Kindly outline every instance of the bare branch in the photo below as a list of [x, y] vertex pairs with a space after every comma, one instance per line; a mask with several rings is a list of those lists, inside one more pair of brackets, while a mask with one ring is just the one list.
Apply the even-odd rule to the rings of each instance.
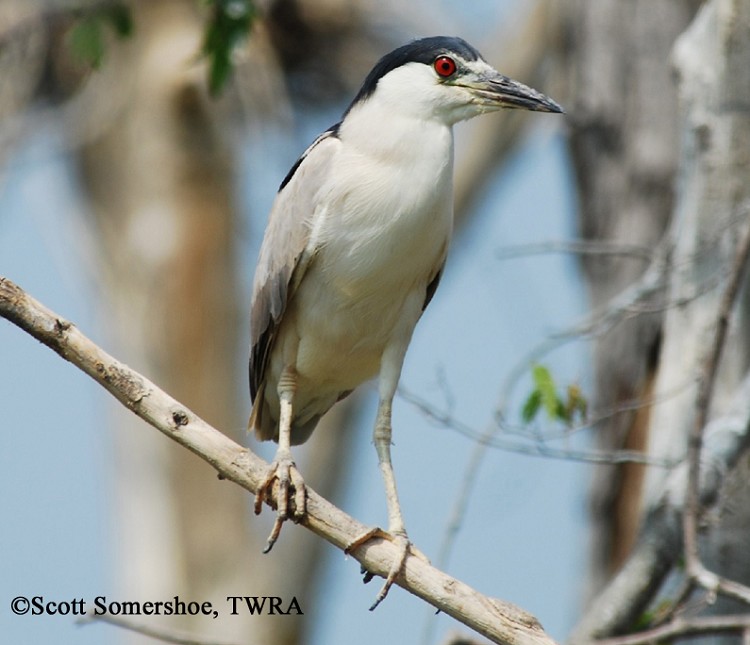
[[[93, 378], [126, 407], [171, 439], [179, 443], [215, 468], [221, 478], [228, 479], [254, 494], [262, 484], [269, 464], [215, 429], [143, 376], [112, 357], [80, 332], [75, 326], [48, 309], [8, 279], [0, 277], [0, 315], [21, 328]], [[403, 572], [396, 581], [398, 585], [473, 629], [493, 642], [508, 645], [555, 645], [535, 617], [510, 603], [485, 596], [433, 567], [419, 558], [411, 557], [406, 560]], [[301, 524], [343, 551], [369, 528], [343, 512], [308, 487], [307, 513]], [[387, 540], [374, 538], [350, 554], [369, 572], [386, 577], [399, 549]], [[270, 502], [276, 503], [275, 490]]]
[[697, 637], [708, 634], [733, 633], [740, 632], [744, 633], [750, 629], [750, 616], [744, 615], [729, 615], [725, 616], [695, 617], [692, 618], [679, 617], [668, 623], [659, 627], [630, 635], [606, 639], [599, 641], [599, 645], [649, 645], [681, 638]]
[[561, 340], [569, 337], [600, 336], [608, 332], [619, 322], [626, 318], [639, 304], [647, 301], [665, 288], [669, 270], [672, 247], [667, 235], [655, 251], [653, 261], [639, 279], [598, 310], [593, 312], [578, 324], [555, 336]]
[[[429, 402], [399, 385], [398, 392], [400, 397], [415, 407], [431, 420], [468, 438], [485, 447], [521, 454], [580, 462], [612, 464], [633, 463], [666, 468], [674, 467], [676, 463], [669, 460], [651, 457], [641, 452], [629, 450], [606, 451], [588, 450], [577, 450], [569, 448], [560, 448], [547, 444], [547, 437], [538, 436], [516, 440], [508, 440], [496, 435], [499, 430], [511, 429], [512, 427], [502, 422], [491, 423], [491, 432], [482, 432], [457, 419], [449, 412], [439, 410]], [[552, 437], [551, 441], [567, 439], [568, 434]], [[574, 428], [577, 430], [593, 426], [596, 421]], [[521, 431], [512, 428], [512, 435], [520, 437]]]
[[502, 414], [513, 391], [532, 363], [537, 362], [555, 350], [572, 341], [599, 336], [605, 334], [620, 322], [631, 316], [640, 303], [647, 301], [665, 288], [671, 256], [671, 244], [666, 234], [654, 253], [653, 261], [636, 282], [630, 285], [598, 310], [588, 313], [580, 320], [569, 327], [553, 334], [539, 343], [517, 362], [509, 372], [501, 389], [499, 409]]
[[550, 241], [512, 246], [501, 248], [496, 251], [495, 257], [502, 260], [534, 255], [558, 253], [581, 255], [624, 256], [639, 260], [650, 262], [654, 261], [654, 251], [646, 247], [614, 241], [564, 240], [548, 240]]
[[750, 606], [750, 588], [744, 585], [718, 575], [710, 571], [699, 560], [692, 564], [692, 570], [688, 573], [693, 580], [707, 591], [714, 600], [717, 595], [723, 595], [734, 599], [744, 603]]

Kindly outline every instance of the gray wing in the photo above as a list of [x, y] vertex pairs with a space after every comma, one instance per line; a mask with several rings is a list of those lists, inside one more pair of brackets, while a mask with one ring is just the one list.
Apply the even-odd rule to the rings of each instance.
[[251, 346], [249, 370], [251, 397], [253, 401], [264, 383], [266, 369], [276, 332], [285, 312], [287, 303], [292, 294], [291, 282], [293, 277], [297, 285], [307, 265], [301, 258], [312, 254], [308, 247], [313, 220], [318, 205], [317, 200], [318, 189], [330, 173], [331, 162], [339, 148], [340, 142], [337, 137], [337, 128], [333, 127], [321, 135], [307, 150], [292, 168], [282, 183], [270, 213], [255, 272], [251, 305]]
[[424, 304], [423, 303], [422, 312], [424, 312], [431, 301], [439, 285], [445, 262], [444, 258], [439, 269], [435, 275], [427, 286]]

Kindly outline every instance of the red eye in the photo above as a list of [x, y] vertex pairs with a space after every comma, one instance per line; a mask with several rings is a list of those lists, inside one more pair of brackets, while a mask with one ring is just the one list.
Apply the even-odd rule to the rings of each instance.
[[457, 66], [454, 60], [448, 56], [440, 56], [435, 59], [433, 66], [436, 72], [439, 76], [446, 78], [455, 73]]

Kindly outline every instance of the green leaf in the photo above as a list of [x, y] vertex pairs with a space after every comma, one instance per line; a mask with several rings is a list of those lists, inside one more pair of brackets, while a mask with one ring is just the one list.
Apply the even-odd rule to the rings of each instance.
[[535, 384], [536, 388], [540, 393], [542, 403], [548, 415], [552, 420], [558, 417], [558, 405], [559, 399], [556, 389], [554, 380], [549, 370], [544, 365], [536, 364], [532, 370], [532, 377]]
[[537, 389], [534, 389], [529, 396], [523, 406], [521, 414], [523, 422], [527, 424], [534, 420], [541, 406], [542, 400], [541, 392]]
[[74, 25], [68, 34], [68, 40], [69, 46], [74, 57], [81, 63], [89, 65], [97, 69], [100, 66], [104, 56], [104, 43], [100, 23], [96, 18], [92, 17], [82, 18], [82, 19]]
[[104, 33], [104, 25], [108, 24], [120, 39], [128, 37], [133, 33], [133, 22], [129, 7], [123, 3], [113, 3], [80, 12], [78, 19], [67, 34], [67, 41], [74, 58], [80, 63], [95, 68], [100, 68], [106, 52]]
[[236, 47], [246, 40], [257, 14], [253, 0], [209, 0], [209, 4], [213, 5], [212, 15], [207, 24], [201, 53], [209, 59], [209, 89], [212, 95], [216, 96], [221, 92], [230, 76], [233, 69], [232, 56]]
[[567, 385], [566, 392], [567, 399], [562, 398], [558, 393], [555, 381], [549, 369], [542, 365], [536, 364], [532, 366], [532, 379], [534, 386], [522, 409], [522, 419], [526, 424], [534, 419], [543, 406], [550, 420], [564, 423], [570, 427], [577, 418], [586, 421], [588, 403], [580, 387], [576, 384]]

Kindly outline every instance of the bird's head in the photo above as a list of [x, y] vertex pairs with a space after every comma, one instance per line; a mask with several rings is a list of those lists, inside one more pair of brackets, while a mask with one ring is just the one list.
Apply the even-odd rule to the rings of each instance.
[[437, 120], [449, 125], [488, 112], [506, 108], [512, 108], [561, 113], [562, 109], [555, 101], [529, 87], [502, 75], [486, 62], [476, 49], [460, 38], [450, 37], [431, 37], [414, 41], [396, 49], [383, 57], [369, 73], [363, 85], [347, 111], [347, 115], [353, 110], [366, 104], [371, 108], [382, 109], [382, 119], [399, 114]]

